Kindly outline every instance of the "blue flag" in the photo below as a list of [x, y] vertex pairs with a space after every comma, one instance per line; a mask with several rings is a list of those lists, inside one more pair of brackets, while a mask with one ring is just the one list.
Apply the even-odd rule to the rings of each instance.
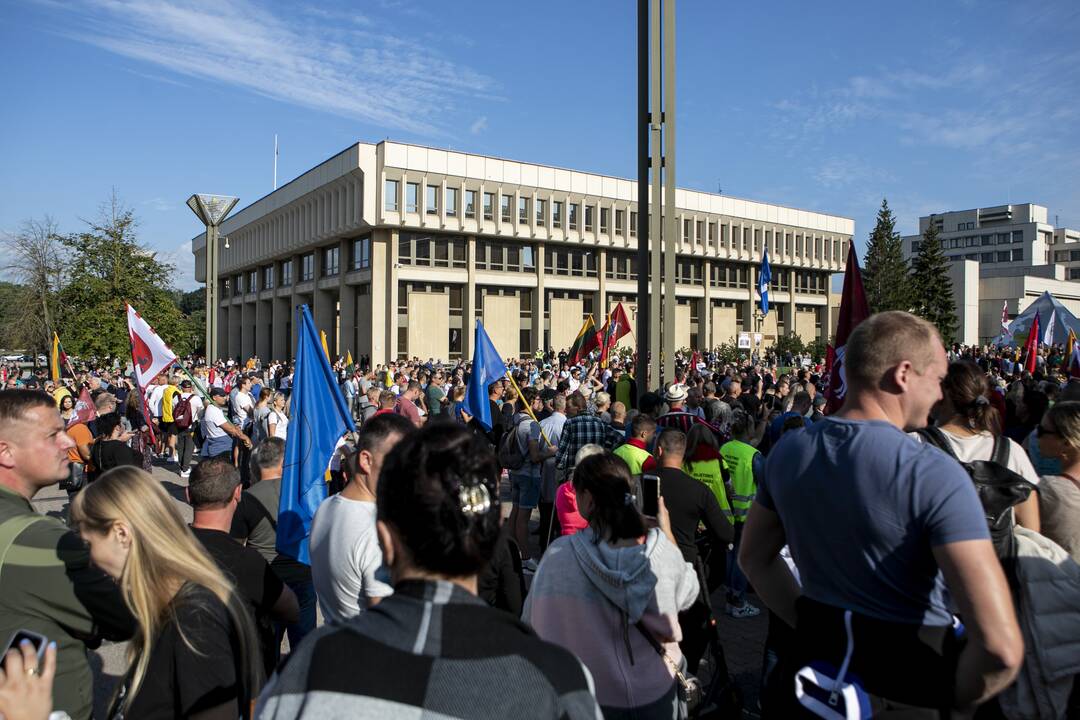
[[477, 320], [474, 339], [472, 369], [463, 405], [463, 409], [475, 418], [486, 429], [490, 431], [492, 423], [488, 390], [489, 385], [506, 374], [507, 370], [504, 362], [495, 348], [479, 320]]
[[276, 549], [280, 553], [310, 565], [308, 542], [312, 520], [319, 505], [327, 497], [326, 474], [337, 443], [346, 431], [355, 431], [355, 427], [328, 359], [307, 305], [302, 305], [291, 397], [290, 418], [286, 442], [278, 512]]
[[768, 249], [766, 245], [763, 251], [762, 261], [758, 278], [758, 291], [760, 295], [760, 305], [763, 316], [767, 316], [769, 309], [768, 287], [771, 281], [771, 268], [768, 258]]

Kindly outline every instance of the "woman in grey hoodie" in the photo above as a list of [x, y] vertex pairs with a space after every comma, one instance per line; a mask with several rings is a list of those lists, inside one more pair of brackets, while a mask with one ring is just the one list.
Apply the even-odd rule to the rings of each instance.
[[[628, 717], [670, 720], [679, 716], [674, 667], [685, 665], [677, 643], [682, 639], [677, 614], [691, 606], [699, 591], [698, 580], [691, 564], [685, 562], [672, 536], [666, 510], [661, 499], [657, 528], [648, 529], [634, 502], [627, 465], [609, 452], [586, 457], [574, 470], [573, 481], [581, 513], [590, 526], [575, 535], [561, 537], [550, 545], [535, 575], [522, 618], [533, 626], [540, 637], [570, 649], [586, 664], [594, 679], [597, 698], [607, 719]], [[645, 632], [661, 644], [666, 658], [657, 653]]]

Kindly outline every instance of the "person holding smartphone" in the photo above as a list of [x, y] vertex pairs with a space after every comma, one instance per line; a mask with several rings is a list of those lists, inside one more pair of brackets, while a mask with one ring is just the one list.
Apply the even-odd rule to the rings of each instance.
[[[569, 649], [585, 663], [594, 679], [597, 698], [606, 717], [676, 718], [679, 711], [674, 666], [686, 666], [678, 644], [683, 636], [677, 615], [691, 606], [699, 594], [698, 574], [679, 552], [662, 497], [656, 497], [656, 518], [646, 518], [638, 511], [626, 463], [607, 450], [584, 458], [575, 467], [572, 480], [581, 514], [590, 524], [585, 530], [555, 540], [544, 555], [527, 598], [523, 616], [541, 638]], [[649, 635], [664, 649], [664, 658], [654, 649]]]
[[15, 641], [5, 654], [0, 672], [0, 716], [8, 720], [47, 720], [53, 708], [52, 691], [56, 668], [56, 642], [49, 642], [44, 636], [20, 631], [11, 640]]

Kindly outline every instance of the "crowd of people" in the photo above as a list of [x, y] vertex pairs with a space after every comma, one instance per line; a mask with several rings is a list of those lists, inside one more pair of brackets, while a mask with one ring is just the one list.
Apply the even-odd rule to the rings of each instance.
[[[28, 639], [8, 652], [0, 678], [0, 713], [6, 718], [91, 717], [93, 678], [86, 654], [104, 640], [128, 642], [128, 668], [110, 702], [108, 717], [441, 717], [680, 718], [698, 714], [735, 717], [740, 705], [725, 666], [719, 612], [738, 622], [768, 613], [758, 712], [764, 717], [1078, 718], [1080, 706], [1080, 382], [1060, 371], [1061, 349], [1043, 349], [1035, 374], [1024, 372], [1011, 348], [945, 348], [933, 326], [904, 312], [872, 315], [855, 329], [844, 350], [845, 396], [829, 410], [824, 367], [813, 359], [770, 355], [724, 359], [709, 351], [676, 357], [674, 374], [659, 388], [634, 377], [632, 363], [574, 362], [562, 352], [508, 360], [508, 376], [486, 387], [490, 424], [464, 398], [472, 369], [467, 362], [403, 361], [373, 366], [332, 363], [358, 430], [342, 437], [329, 466], [327, 495], [310, 524], [310, 565], [277, 551], [276, 533], [294, 368], [288, 362], [189, 362], [140, 391], [121, 372], [96, 369], [58, 383], [11, 371], [0, 397], [0, 642], [24, 630], [45, 640], [39, 649]], [[37, 514], [30, 500], [56, 482], [69, 491], [67, 522]], [[166, 469], [186, 479], [190, 524], [154, 474]]]

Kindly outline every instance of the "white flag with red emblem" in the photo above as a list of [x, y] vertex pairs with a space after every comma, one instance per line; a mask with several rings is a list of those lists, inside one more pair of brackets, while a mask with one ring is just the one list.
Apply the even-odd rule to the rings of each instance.
[[176, 361], [176, 355], [131, 306], [127, 304], [127, 314], [134, 372], [137, 383], [144, 391], [157, 376]]

